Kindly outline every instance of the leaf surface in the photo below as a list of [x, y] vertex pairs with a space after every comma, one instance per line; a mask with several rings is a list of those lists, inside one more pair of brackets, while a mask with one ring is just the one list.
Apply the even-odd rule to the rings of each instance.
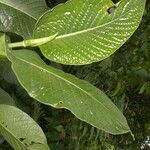
[[139, 24], [142, 17], [146, 0], [122, 0], [116, 5], [110, 0], [72, 0], [63, 5], [57, 6], [55, 9], [44, 14], [37, 23], [34, 36], [37, 38], [40, 37], [45, 37], [49, 35], [52, 35], [58, 32], [59, 34], [55, 40], [44, 45], [40, 46], [42, 52], [48, 59], [59, 63], [72, 65], [77, 64], [75, 65], [87, 64], [105, 59], [112, 54], [127, 41], [137, 28]]
[[31, 118], [25, 113], [17, 108], [16, 108], [13, 106], [6, 105], [0, 104], [0, 133], [9, 143], [15, 150], [49, 150], [46, 138], [42, 130], [35, 121]]
[[22, 36], [25, 38], [30, 38], [33, 32], [34, 26], [36, 22], [36, 21], [39, 17], [47, 8], [44, 0], [40, 1], [42, 0], [0, 0], [0, 31], [7, 32], [12, 32]]
[[110, 133], [115, 134], [120, 134], [125, 133], [130, 131], [126, 120], [122, 113], [119, 110], [103, 92], [98, 89], [87, 82], [79, 79], [69, 74], [46, 65], [40, 58], [36, 53], [28, 50], [19, 50], [21, 51], [8, 52], [8, 57], [12, 63], [12, 67], [18, 79], [22, 86], [26, 89], [30, 96], [41, 102], [45, 104], [50, 105], [56, 108], [65, 108], [69, 110], [76, 116], [80, 119], [98, 128]]
[[6, 51], [8, 48], [8, 43], [10, 39], [3, 33], [0, 33], [0, 77], [1, 77], [7, 81], [8, 82], [12, 84], [18, 84], [17, 80], [11, 68], [9, 60], [8, 61]]
[[9, 94], [2, 89], [0, 87], [0, 104], [6, 104], [11, 105], [15, 105], [15, 103], [13, 99], [9, 96]]

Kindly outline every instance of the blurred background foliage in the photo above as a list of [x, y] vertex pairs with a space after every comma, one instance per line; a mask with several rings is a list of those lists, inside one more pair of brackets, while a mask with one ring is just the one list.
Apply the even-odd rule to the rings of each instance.
[[[92, 84], [106, 92], [106, 93], [122, 111], [126, 117], [135, 137], [134, 141], [129, 133], [127, 134], [114, 136], [101, 131], [75, 118], [69, 111], [62, 109], [58, 110], [48, 106], [41, 104], [30, 98], [23, 88], [19, 84], [10, 68], [10, 64], [5, 60], [0, 65], [0, 86], [12, 96], [15, 101], [17, 106], [27, 113], [38, 122], [43, 129], [47, 137], [50, 146], [52, 150], [150, 150], [150, 79], [150, 1], [147, 1], [146, 8], [142, 21], [138, 29], [125, 45], [120, 48], [114, 55], [100, 62], [82, 66], [66, 66], [53, 63], [46, 60], [47, 64], [50, 64], [76, 76], [81, 79], [87, 80]], [[12, 148], [0, 137], [0, 150], [11, 150]], [[51, 8], [58, 4], [67, 0], [46, 0], [48, 6]]]

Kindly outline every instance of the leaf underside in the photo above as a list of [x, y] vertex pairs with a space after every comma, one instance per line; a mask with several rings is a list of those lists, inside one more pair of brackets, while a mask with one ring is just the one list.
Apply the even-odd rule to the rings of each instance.
[[110, 0], [72, 0], [63, 5], [58, 6], [51, 11], [49, 11], [41, 17], [36, 26], [34, 37], [45, 37], [54, 34], [58, 32], [59, 34], [55, 40], [44, 45], [40, 46], [41, 51], [48, 59], [59, 63], [73, 65], [78, 65], [87, 64], [105, 59], [112, 54], [127, 41], [137, 28], [141, 20], [144, 10], [145, 0], [122, 0], [116, 5]]
[[125, 133], [130, 131], [126, 120], [122, 113], [118, 109], [104, 93], [98, 89], [87, 82], [82, 80], [77, 79], [77, 78], [62, 71], [58, 70], [46, 65], [40, 58], [36, 53], [28, 50], [21, 50], [19, 51], [9, 52], [8, 55], [9, 58], [12, 63], [12, 67], [18, 79], [22, 86], [26, 89], [30, 96], [43, 103], [47, 105], [50, 105], [56, 108], [65, 108], [69, 110], [76, 116], [80, 119], [87, 122], [96, 127], [110, 133], [115, 134], [120, 134]]

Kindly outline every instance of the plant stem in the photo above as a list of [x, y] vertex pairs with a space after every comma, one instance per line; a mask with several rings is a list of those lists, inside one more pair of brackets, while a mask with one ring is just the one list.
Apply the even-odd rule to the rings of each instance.
[[9, 48], [24, 47], [27, 47], [24, 45], [24, 41], [19, 42], [11, 43], [8, 44]]
[[57, 33], [51, 36], [37, 39], [26, 40], [19, 42], [14, 43], [10, 43], [8, 44], [9, 48], [26, 47], [30, 46], [33, 47], [34, 47], [42, 45], [47, 43], [51, 41], [56, 38], [56, 36], [59, 34]]

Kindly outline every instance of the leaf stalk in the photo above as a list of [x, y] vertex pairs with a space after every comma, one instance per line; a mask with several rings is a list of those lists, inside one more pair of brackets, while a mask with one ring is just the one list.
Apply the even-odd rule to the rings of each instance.
[[25, 47], [33, 47], [40, 46], [49, 42], [55, 39], [58, 34], [57, 32], [56, 34], [55, 34], [51, 36], [37, 39], [25, 40], [20, 42], [10, 43], [8, 44], [9, 48]]

